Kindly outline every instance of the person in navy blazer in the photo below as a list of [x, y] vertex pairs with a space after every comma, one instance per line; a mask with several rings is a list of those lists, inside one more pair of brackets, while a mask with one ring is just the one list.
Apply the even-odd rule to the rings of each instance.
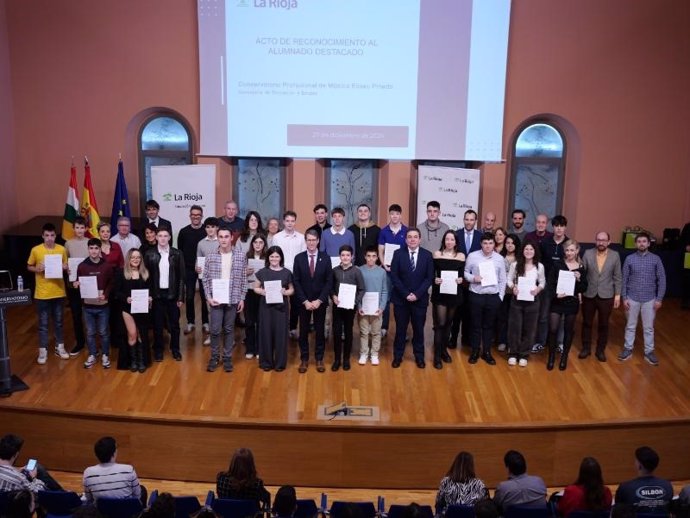
[[[406, 246], [395, 251], [391, 265], [391, 279], [393, 287], [391, 300], [394, 305], [394, 313], [396, 324], [396, 332], [394, 342], [394, 358], [392, 364], [393, 368], [398, 368], [401, 364], [404, 352], [406, 331], [409, 323], [412, 322], [413, 334], [412, 344], [416, 363], [419, 368], [425, 368], [424, 355], [424, 329], [429, 298], [429, 290], [434, 278], [433, 256], [429, 251], [420, 247], [420, 231], [416, 228], [408, 228], [406, 235]], [[411, 254], [414, 254], [414, 268], [412, 263]]]
[[[463, 219], [463, 228], [456, 230], [456, 241], [460, 252], [464, 253], [466, 258], [472, 252], [481, 249], [481, 242], [482, 230], [475, 228], [478, 216], [474, 210], [469, 209], [465, 211]], [[453, 349], [457, 347], [457, 341], [461, 329], [460, 325], [462, 322], [462, 334], [461, 343], [469, 345], [471, 334], [471, 318], [468, 304], [464, 304], [455, 314], [454, 318], [451, 324], [451, 334], [448, 347]], [[468, 285], [463, 282], [462, 287], [464, 295], [463, 300], [467, 302], [469, 298], [468, 291]], [[468, 250], [467, 245], [468, 235], [471, 242]]]
[[[313, 314], [316, 339], [315, 344], [315, 358], [318, 372], [325, 372], [325, 367], [323, 361], [325, 346], [325, 326], [326, 314], [333, 280], [331, 262], [330, 257], [324, 252], [319, 252], [319, 235], [315, 229], [308, 229], [305, 235], [306, 246], [307, 250], [296, 255], [293, 268], [293, 279], [295, 290], [295, 296], [299, 305], [299, 342], [301, 362], [299, 368], [299, 373], [304, 373], [308, 370], [309, 354], [309, 327]], [[310, 259], [312, 255], [314, 260], [314, 274], [312, 275], [310, 269]]]

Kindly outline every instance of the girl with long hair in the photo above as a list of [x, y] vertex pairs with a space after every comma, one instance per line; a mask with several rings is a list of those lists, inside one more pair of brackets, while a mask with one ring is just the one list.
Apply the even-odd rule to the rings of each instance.
[[270, 494], [265, 488], [262, 479], [258, 477], [253, 455], [251, 450], [247, 448], [238, 448], [233, 455], [228, 470], [217, 474], [217, 484], [216, 491], [218, 498], [245, 500], [254, 500], [262, 510], [270, 508]]
[[488, 491], [483, 481], [476, 477], [473, 456], [470, 452], [461, 451], [456, 457], [445, 476], [441, 481], [438, 493], [436, 499], [436, 516], [444, 516], [449, 505], [474, 505], [476, 502], [488, 497]]
[[611, 507], [612, 501], [612, 493], [604, 484], [601, 467], [596, 459], [592, 457], [584, 457], [580, 465], [578, 477], [574, 484], [567, 486], [564, 491], [563, 496], [559, 501], [558, 506], [558, 514], [566, 518], [574, 511], [606, 511]]

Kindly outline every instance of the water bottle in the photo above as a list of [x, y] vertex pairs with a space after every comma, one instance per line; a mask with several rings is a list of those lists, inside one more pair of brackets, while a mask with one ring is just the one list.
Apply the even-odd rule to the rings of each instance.
[[17, 290], [21, 292], [24, 291], [24, 287], [23, 278], [20, 274], [17, 278]]

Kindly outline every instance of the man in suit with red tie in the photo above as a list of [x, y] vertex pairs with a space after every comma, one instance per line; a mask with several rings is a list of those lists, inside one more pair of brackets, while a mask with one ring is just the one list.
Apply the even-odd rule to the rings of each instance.
[[622, 287], [622, 273], [620, 257], [617, 251], [609, 249], [610, 237], [606, 231], [596, 233], [596, 247], [585, 251], [583, 259], [587, 274], [587, 290], [583, 293], [582, 304], [582, 349], [578, 356], [581, 360], [587, 358], [591, 353], [592, 331], [595, 316], [598, 312], [598, 334], [597, 339], [596, 358], [602, 362], [606, 362], [605, 349], [607, 344], [609, 321], [612, 310], [619, 307]]
[[424, 352], [424, 328], [429, 300], [429, 290], [434, 278], [433, 256], [429, 251], [420, 247], [420, 231], [416, 228], [408, 228], [406, 235], [406, 246], [395, 251], [393, 257], [390, 269], [393, 288], [391, 300], [394, 305], [394, 313], [396, 324], [396, 331], [394, 343], [394, 358], [392, 364], [392, 368], [398, 368], [401, 364], [404, 352], [406, 331], [409, 323], [412, 323], [413, 332], [412, 345], [417, 367], [425, 369]]
[[319, 233], [314, 229], [308, 229], [305, 235], [306, 246], [307, 250], [296, 255], [293, 268], [293, 278], [296, 298], [299, 305], [299, 341], [301, 362], [298, 369], [300, 373], [304, 373], [308, 370], [309, 354], [309, 326], [313, 315], [316, 339], [315, 344], [315, 355], [317, 372], [325, 372], [325, 367], [323, 361], [325, 346], [325, 323], [329, 297], [332, 287], [333, 277], [330, 257], [324, 252], [319, 252]]

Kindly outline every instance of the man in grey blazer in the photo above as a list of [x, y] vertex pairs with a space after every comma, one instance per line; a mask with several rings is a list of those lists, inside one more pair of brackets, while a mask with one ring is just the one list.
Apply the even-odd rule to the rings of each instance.
[[592, 330], [595, 316], [598, 312], [597, 340], [596, 357], [601, 362], [606, 362], [605, 349], [607, 344], [609, 321], [612, 310], [619, 307], [622, 284], [621, 262], [619, 254], [609, 248], [610, 238], [608, 232], [603, 231], [596, 233], [596, 247], [585, 251], [583, 259], [587, 274], [588, 287], [582, 298], [582, 313], [583, 317], [582, 330], [582, 349], [577, 358], [584, 359], [591, 355]]

